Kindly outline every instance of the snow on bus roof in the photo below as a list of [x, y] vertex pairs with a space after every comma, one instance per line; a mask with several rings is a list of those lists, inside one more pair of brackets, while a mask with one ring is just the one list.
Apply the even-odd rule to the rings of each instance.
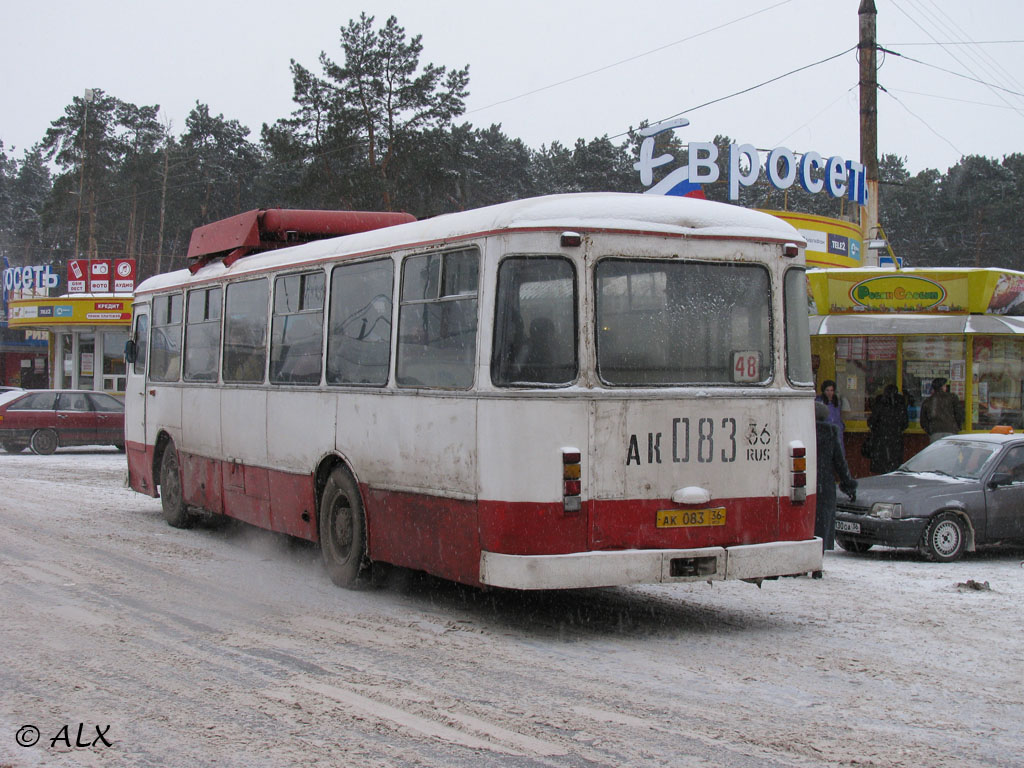
[[447, 241], [467, 236], [504, 230], [537, 229], [587, 231], [603, 230], [641, 232], [705, 238], [730, 237], [772, 242], [794, 242], [804, 246], [805, 240], [791, 224], [769, 214], [733, 205], [694, 198], [624, 193], [574, 193], [524, 199], [389, 227], [247, 256], [226, 267], [218, 260], [203, 267], [194, 276], [186, 269], [151, 277], [137, 287], [136, 293], [143, 293], [218, 277], [280, 267], [337, 256], [352, 255]]

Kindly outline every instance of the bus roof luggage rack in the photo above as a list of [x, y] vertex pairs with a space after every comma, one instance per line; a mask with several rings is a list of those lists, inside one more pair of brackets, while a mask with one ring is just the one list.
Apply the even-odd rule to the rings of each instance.
[[212, 260], [222, 256], [226, 266], [247, 255], [322, 239], [363, 232], [415, 221], [415, 216], [401, 212], [342, 211], [268, 209], [250, 211], [195, 228], [191, 236], [188, 253], [189, 269], [193, 274]]

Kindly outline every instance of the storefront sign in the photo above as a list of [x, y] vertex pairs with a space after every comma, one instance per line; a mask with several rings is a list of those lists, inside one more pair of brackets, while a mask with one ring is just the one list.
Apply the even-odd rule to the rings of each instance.
[[116, 300], [69, 296], [55, 299], [23, 299], [10, 302], [9, 324], [11, 328], [24, 327], [33, 327], [40, 328], [69, 325], [124, 325], [130, 323], [132, 312], [132, 300], [128, 298]]
[[819, 314], [870, 313], [950, 313], [961, 314], [969, 312], [969, 278], [967, 272], [928, 270], [927, 276], [906, 271], [884, 270], [826, 270], [818, 276], [809, 272], [810, 296]]
[[857, 283], [850, 288], [849, 295], [852, 303], [870, 310], [894, 312], [907, 311], [924, 311], [943, 304], [947, 296], [946, 290], [941, 283], [921, 277], [901, 275], [873, 277]]
[[10, 267], [3, 270], [3, 285], [5, 293], [20, 292], [29, 294], [46, 293], [49, 288], [57, 287], [59, 280], [59, 276], [53, 272], [51, 266], [39, 266]]
[[1009, 315], [1024, 315], [1024, 275], [1003, 273], [999, 277], [987, 308], [987, 313]]
[[78, 294], [87, 292], [88, 284], [87, 274], [88, 268], [88, 261], [84, 259], [69, 259], [67, 265], [68, 270], [67, 283], [67, 289], [69, 294]]
[[114, 261], [114, 293], [130, 293], [134, 291], [136, 275], [136, 261], [133, 259], [118, 259]]
[[[836, 198], [845, 196], [848, 200], [863, 206], [867, 201], [866, 170], [862, 164], [835, 156], [824, 158], [815, 151], [805, 152], [798, 161], [795, 153], [784, 147], [777, 147], [769, 152], [763, 169], [769, 182], [778, 189], [787, 189], [798, 181], [805, 191], [814, 194], [824, 191]], [[688, 164], [674, 169], [653, 187], [653, 169], [674, 162], [676, 157], [666, 153], [654, 158], [655, 135], [690, 124], [686, 118], [677, 118], [648, 126], [638, 132], [645, 139], [641, 142], [639, 161], [633, 165], [640, 175], [642, 185], [651, 187], [645, 193], [683, 196], [690, 195], [699, 190], [701, 185], [717, 182], [720, 176], [718, 147], [712, 142], [688, 142]], [[729, 148], [728, 167], [729, 200], [738, 200], [740, 188], [753, 185], [761, 175], [762, 167], [759, 150], [753, 145], [732, 143]]]
[[806, 261], [809, 267], [861, 267], [862, 243], [860, 226], [849, 221], [822, 216], [785, 211], [763, 211], [790, 223], [808, 243], [805, 250]]
[[89, 260], [89, 282], [90, 280], [89, 292], [94, 293], [107, 293], [111, 291], [110, 276], [112, 264], [110, 260]]

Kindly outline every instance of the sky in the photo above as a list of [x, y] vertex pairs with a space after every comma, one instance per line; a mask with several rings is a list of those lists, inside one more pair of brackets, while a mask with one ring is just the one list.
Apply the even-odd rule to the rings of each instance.
[[[20, 157], [86, 88], [97, 88], [136, 105], [160, 104], [162, 119], [179, 135], [196, 101], [248, 127], [257, 140], [261, 125], [289, 115], [293, 109], [290, 59], [318, 73], [320, 52], [340, 62], [339, 29], [365, 10], [381, 24], [394, 14], [409, 36], [422, 34], [422, 61], [454, 68], [470, 65], [469, 95], [462, 121], [484, 129], [495, 123], [533, 148], [608, 135], [618, 143], [630, 128], [682, 114], [691, 124], [675, 131], [681, 141], [711, 141], [717, 134], [764, 149], [780, 147], [857, 160], [860, 154], [857, 45], [860, 0], [731, 0], [727, 2], [680, 0], [388, 0], [293, 0], [289, 2], [63, 0], [41, 3], [0, 0], [0, 18], [7, 33], [0, 48], [0, 138], [9, 154]], [[878, 42], [894, 52], [879, 55], [878, 152], [901, 155], [912, 174], [929, 167], [944, 171], [966, 154], [997, 158], [1024, 150], [1024, 3], [1019, 0], [876, 0]]]

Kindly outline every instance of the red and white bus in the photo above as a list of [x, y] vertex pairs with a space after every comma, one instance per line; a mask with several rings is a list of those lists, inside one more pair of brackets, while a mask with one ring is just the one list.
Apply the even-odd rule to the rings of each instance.
[[269, 229], [286, 242], [315, 212], [257, 211], [196, 230], [193, 268], [149, 278], [137, 289], [126, 401], [126, 443], [131, 487], [160, 498], [169, 524], [187, 527], [198, 508], [319, 543], [332, 581], [352, 586], [376, 561], [416, 569], [467, 584], [524, 589], [569, 588], [718, 579], [754, 580], [821, 570], [822, 542], [814, 537], [813, 397], [802, 239], [789, 224], [764, 213], [703, 200], [597, 192], [543, 197], [406, 223], [355, 212], [315, 231], [343, 236], [253, 254]]

